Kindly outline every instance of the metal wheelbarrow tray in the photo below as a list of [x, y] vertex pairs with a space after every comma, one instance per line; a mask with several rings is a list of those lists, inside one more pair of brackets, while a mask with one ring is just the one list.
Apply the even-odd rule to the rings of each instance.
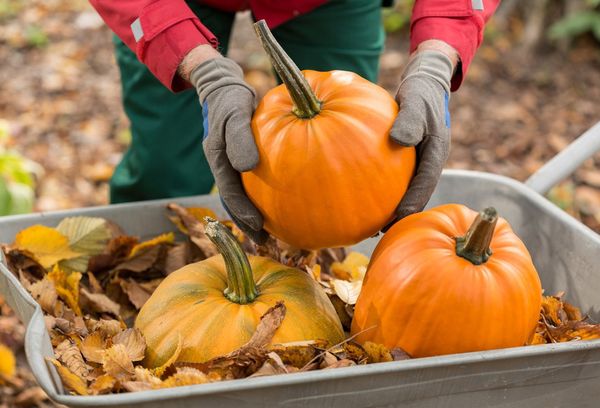
[[[0, 293], [27, 326], [25, 348], [28, 361], [38, 382], [54, 401], [70, 406], [143, 407], [300, 407], [466, 407], [600, 407], [600, 340], [531, 346], [443, 356], [326, 370], [246, 379], [142, 392], [93, 396], [73, 396], [64, 391], [54, 369], [45, 362], [45, 357], [54, 356], [41, 309], [4, 265], [0, 262]], [[600, 122], [523, 184], [510, 178], [479, 172], [455, 170], [445, 171], [429, 206], [452, 202], [478, 209], [491, 205], [497, 208], [527, 245], [538, 269], [546, 294], [564, 289], [568, 299], [596, 320], [600, 320], [600, 236], [562, 211], [540, 195], [573, 170], [585, 159], [600, 149]], [[167, 202], [176, 201], [183, 205], [207, 206], [224, 215], [217, 198], [212, 195], [171, 200], [164, 200], [0, 218], [0, 242], [12, 242], [17, 231], [34, 224], [56, 225], [64, 217], [77, 215], [100, 216], [116, 222], [129, 234], [149, 237], [174, 229], [164, 214]], [[372, 237], [354, 248], [369, 255], [378, 240]]]

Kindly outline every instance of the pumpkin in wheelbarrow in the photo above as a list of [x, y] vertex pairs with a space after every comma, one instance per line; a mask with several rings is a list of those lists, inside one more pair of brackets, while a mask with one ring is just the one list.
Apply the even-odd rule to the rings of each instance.
[[400, 347], [414, 357], [419, 357], [520, 346], [524, 345], [533, 334], [539, 317], [542, 297], [541, 283], [529, 253], [523, 243], [515, 234], [506, 220], [499, 218], [495, 209], [489, 207], [479, 214], [462, 205], [448, 204], [403, 218], [389, 229], [377, 246], [370, 261], [361, 292], [355, 307], [352, 329], [359, 342], [372, 341], [390, 347]]
[[134, 325], [142, 331], [147, 343], [147, 350], [144, 364], [148, 367], [158, 367], [164, 364], [174, 353], [177, 348], [181, 348], [177, 361], [200, 363], [232, 352], [247, 342], [255, 331], [262, 315], [282, 300], [286, 308], [286, 315], [271, 342], [276, 343], [321, 339], [335, 344], [345, 339], [341, 323], [331, 302], [315, 280], [303, 271], [285, 266], [270, 259], [256, 256], [247, 257], [229, 229], [212, 219], [207, 225], [206, 232], [221, 254], [184, 267], [174, 272], [164, 279], [140, 311]]

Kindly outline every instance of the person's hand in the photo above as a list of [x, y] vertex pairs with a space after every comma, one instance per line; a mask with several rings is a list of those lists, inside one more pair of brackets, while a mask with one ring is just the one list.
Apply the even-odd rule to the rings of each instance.
[[450, 142], [450, 117], [448, 109], [450, 90], [450, 83], [458, 55], [451, 59], [447, 52], [441, 52], [436, 46], [417, 50], [411, 57], [402, 75], [402, 79], [396, 98], [400, 110], [390, 132], [391, 139], [402, 146], [417, 146], [417, 166], [415, 174], [405, 194], [396, 210], [395, 221], [423, 209], [429, 200], [437, 184], [449, 154]]
[[244, 81], [242, 68], [230, 58], [218, 57], [203, 62], [189, 72], [189, 81], [197, 90], [202, 107], [204, 122], [203, 148], [225, 208], [233, 220], [242, 231], [258, 244], [264, 243], [269, 236], [263, 229], [263, 217], [247, 196], [241, 181], [240, 172], [252, 170], [257, 166], [259, 158], [251, 127], [251, 120], [255, 105], [255, 91]]

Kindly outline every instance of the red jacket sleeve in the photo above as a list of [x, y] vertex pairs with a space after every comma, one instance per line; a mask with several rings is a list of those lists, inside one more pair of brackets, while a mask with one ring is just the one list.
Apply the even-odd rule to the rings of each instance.
[[415, 50], [420, 43], [429, 39], [436, 39], [444, 41], [456, 49], [460, 56], [460, 65], [452, 80], [451, 88], [452, 92], [458, 89], [465, 75], [477, 49], [482, 41], [485, 24], [495, 11], [501, 0], [416, 0], [411, 19], [411, 52]]
[[184, 56], [193, 48], [202, 44], [210, 44], [215, 47], [219, 44], [216, 38], [199, 20], [183, 0], [89, 0], [106, 23], [116, 34], [137, 56], [165, 86], [174, 91], [182, 90], [190, 86], [177, 75], [177, 69]]

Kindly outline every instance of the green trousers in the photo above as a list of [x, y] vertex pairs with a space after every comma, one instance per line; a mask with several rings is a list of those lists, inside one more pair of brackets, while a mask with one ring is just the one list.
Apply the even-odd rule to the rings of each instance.
[[[203, 122], [201, 109], [196, 92], [192, 89], [175, 94], [163, 86], [124, 43], [115, 37], [116, 58], [120, 69], [124, 110], [131, 123], [131, 144], [115, 171], [110, 183], [110, 201], [114, 203], [205, 194], [211, 191], [214, 181], [202, 149]], [[272, 33], [300, 68], [327, 71], [335, 69], [352, 71], [374, 82], [377, 78], [379, 59], [384, 43], [384, 34], [381, 22], [381, 3], [373, 0], [333, 0], [307, 14], [302, 15], [274, 29]], [[222, 53], [226, 54], [235, 14], [220, 11], [201, 5], [197, 2], [188, 2], [189, 6], [219, 39]]]

